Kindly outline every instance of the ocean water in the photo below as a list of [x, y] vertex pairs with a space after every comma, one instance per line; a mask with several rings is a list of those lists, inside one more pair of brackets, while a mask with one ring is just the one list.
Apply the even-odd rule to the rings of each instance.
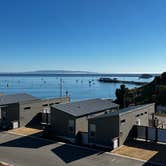
[[[114, 99], [116, 98], [115, 93], [116, 89], [120, 87], [121, 84], [117, 83], [102, 83], [98, 81], [99, 77], [97, 76], [85, 76], [81, 77], [71, 76], [56, 77], [46, 76], [45, 77], [39, 76], [0, 76], [0, 93], [10, 94], [17, 93], [28, 93], [34, 96], [41, 98], [46, 98], [59, 97], [61, 93], [60, 92], [60, 79], [62, 79], [62, 95], [65, 96], [67, 91], [70, 96], [72, 101], [94, 98], [110, 98]], [[140, 81], [145, 82], [149, 82], [153, 80], [153, 78], [147, 79], [140, 79], [137, 77], [115, 77], [121, 80]], [[139, 86], [128, 84], [126, 84], [126, 87], [130, 88], [139, 87]], [[91, 83], [88, 82], [91, 81]]]

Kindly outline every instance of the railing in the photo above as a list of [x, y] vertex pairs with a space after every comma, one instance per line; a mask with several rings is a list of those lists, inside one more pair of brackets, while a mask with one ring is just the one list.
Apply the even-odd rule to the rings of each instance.
[[161, 142], [166, 143], [166, 129], [163, 129], [151, 127], [141, 126], [135, 126], [136, 131], [135, 138], [137, 139], [141, 139], [157, 142]]

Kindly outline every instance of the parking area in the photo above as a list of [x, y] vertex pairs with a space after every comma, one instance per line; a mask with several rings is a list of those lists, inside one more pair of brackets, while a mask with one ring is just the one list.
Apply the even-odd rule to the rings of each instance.
[[35, 138], [27, 136], [21, 136], [4, 132], [0, 132], [0, 161], [8, 162], [8, 163], [13, 165], [16, 166], [46, 166], [44, 165], [51, 166], [67, 166], [65, 165], [74, 166], [107, 166], [105, 165], [114, 166], [125, 166], [123, 165], [132, 166], [140, 166], [145, 165], [145, 162], [127, 158], [122, 157], [111, 154], [104, 153], [104, 152], [86, 148], [73, 145], [58, 143], [52, 141]]

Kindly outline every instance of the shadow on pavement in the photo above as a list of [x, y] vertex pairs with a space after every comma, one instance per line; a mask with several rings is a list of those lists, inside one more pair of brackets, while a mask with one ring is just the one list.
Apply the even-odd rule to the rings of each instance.
[[[32, 138], [28, 136], [22, 136], [24, 137], [20, 137], [16, 139], [7, 141], [8, 142], [0, 143], [0, 146], [7, 147], [11, 147], [26, 148], [38, 148], [48, 145], [52, 144], [53, 143], [47, 140], [44, 140]], [[33, 136], [35, 137], [35, 133], [34, 135], [30, 135]]]
[[69, 163], [83, 158], [96, 154], [100, 153], [98, 151], [85, 149], [70, 145], [65, 144], [63, 145], [62, 145], [58, 147], [57, 147], [54, 149], [52, 149], [52, 152], [62, 159], [65, 163]]

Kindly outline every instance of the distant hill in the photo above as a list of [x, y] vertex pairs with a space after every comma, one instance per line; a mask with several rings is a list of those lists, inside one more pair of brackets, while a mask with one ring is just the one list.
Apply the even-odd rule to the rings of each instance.
[[72, 71], [68, 70], [70, 71], [64, 70], [42, 70], [38, 71], [26, 72], [22, 72], [25, 74], [98, 74], [94, 72], [82, 71]]
[[[42, 70], [38, 71], [22, 72], [0, 72], [0, 76], [56, 76], [63, 75], [61, 76], [65, 75], [78, 76], [85, 76], [89, 75], [90, 76], [99, 76], [116, 77], [140, 77], [142, 76], [141, 72], [140, 74], [129, 74], [131, 73], [127, 74], [128, 73], [124, 74], [118, 73], [117, 74], [105, 73], [101, 73], [85, 71], [80, 71], [64, 70]], [[154, 76], [152, 77], [159, 75], [157, 74], [151, 74], [151, 76]]]
[[42, 71], [38, 71], [22, 72], [2, 72], [4, 73], [0, 72], [1, 77], [2, 76], [4, 75], [13, 76], [18, 76], [16, 75], [21, 76], [19, 75], [24, 76], [45, 76], [49, 75], [47, 76], [52, 75], [89, 75], [98, 74], [94, 72], [82, 71], [72, 71], [68, 70], [70, 71], [64, 70], [40, 70]]

